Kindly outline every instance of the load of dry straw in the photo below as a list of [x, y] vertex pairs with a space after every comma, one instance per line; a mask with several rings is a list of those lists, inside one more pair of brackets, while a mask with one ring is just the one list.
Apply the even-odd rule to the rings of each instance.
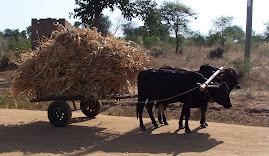
[[128, 86], [130, 86], [129, 82], [133, 85], [135, 81], [136, 77], [139, 72], [147, 67], [150, 58], [144, 53], [142, 53], [142, 49], [136, 44], [119, 39], [112, 36], [104, 37], [94, 29], [84, 29], [74, 28], [67, 30], [60, 26], [58, 26], [58, 30], [52, 33], [52, 37], [41, 43], [40, 49], [24, 55], [25, 60], [15, 74], [12, 86], [12, 94], [14, 95], [27, 94], [30, 98], [60, 96], [75, 96], [92, 97], [99, 99], [103, 96], [113, 95], [112, 94], [125, 92]]

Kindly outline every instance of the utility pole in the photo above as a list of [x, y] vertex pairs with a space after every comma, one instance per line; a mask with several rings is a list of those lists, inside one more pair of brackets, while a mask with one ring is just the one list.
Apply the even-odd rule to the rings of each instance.
[[251, 40], [252, 24], [252, 18], [253, 4], [253, 0], [247, 0], [247, 16], [246, 29], [246, 33], [245, 48], [244, 60], [246, 61], [250, 61], [250, 57], [251, 45]]

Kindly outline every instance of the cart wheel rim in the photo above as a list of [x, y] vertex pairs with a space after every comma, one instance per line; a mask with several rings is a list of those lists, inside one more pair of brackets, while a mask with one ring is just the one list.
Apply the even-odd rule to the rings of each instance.
[[82, 104], [82, 108], [80, 108], [88, 112], [92, 112], [96, 111], [96, 104], [95, 106], [94, 102], [90, 101], [84, 101]]
[[54, 108], [53, 111], [53, 117], [58, 120], [60, 121], [64, 120], [65, 115], [66, 117], [66, 112], [60, 107], [58, 106]]
[[93, 117], [97, 115], [101, 112], [102, 108], [102, 104], [99, 100], [93, 101], [95, 100], [84, 100], [86, 101], [81, 101], [80, 106], [81, 109], [84, 114], [88, 117]]

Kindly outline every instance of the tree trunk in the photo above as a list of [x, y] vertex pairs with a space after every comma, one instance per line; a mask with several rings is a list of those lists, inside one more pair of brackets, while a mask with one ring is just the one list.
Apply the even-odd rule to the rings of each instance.
[[224, 46], [225, 42], [224, 35], [224, 30], [222, 30], [221, 35], [221, 46], [224, 47], [225, 45]]
[[96, 16], [94, 20], [94, 25], [93, 26], [97, 28], [99, 28], [100, 17], [98, 16]]
[[178, 54], [178, 44], [179, 46], [178, 39], [178, 35], [176, 31], [175, 35], [176, 33], [176, 54]]

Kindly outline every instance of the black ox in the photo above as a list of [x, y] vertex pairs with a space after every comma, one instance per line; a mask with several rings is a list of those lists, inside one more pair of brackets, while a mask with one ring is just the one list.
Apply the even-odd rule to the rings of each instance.
[[[218, 83], [225, 82], [226, 82], [231, 92], [234, 88], [240, 89], [240, 86], [237, 80], [237, 74], [234, 68], [230, 67], [232, 68], [227, 68], [222, 72], [216, 76], [213, 80], [215, 82], [220, 82]], [[199, 71], [196, 71], [199, 73], [203, 75], [207, 79], [219, 69], [209, 64], [205, 64], [200, 67]], [[164, 111], [166, 109], [167, 105], [163, 105], [162, 103], [157, 103], [156, 106], [158, 109], [158, 119], [160, 124], [163, 124], [168, 125], [168, 123], [165, 116]], [[207, 128], [205, 127], [209, 125], [205, 122], [205, 116], [207, 109], [208, 106], [206, 105], [202, 105], [204, 106], [200, 107], [201, 111], [201, 121], [200, 119], [201, 128]], [[166, 67], [162, 67], [159, 69], [166, 70], [171, 70], [186, 71], [185, 69], [170, 67], [172, 66], [164, 66]], [[181, 121], [183, 117], [183, 111], [181, 114]]]
[[[190, 108], [197, 108], [205, 106], [210, 101], [214, 101], [226, 108], [230, 108], [232, 105], [229, 96], [230, 90], [225, 82], [215, 84], [215, 87], [206, 89], [206, 91], [200, 92], [197, 87], [197, 83], [203, 83], [207, 80], [203, 75], [197, 72], [190, 71], [186, 70], [148, 70], [146, 71], [141, 71], [138, 76], [138, 94], [137, 113], [137, 117], [139, 117], [141, 130], [145, 130], [142, 118], [143, 109], [145, 105], [154, 126], [158, 129], [158, 126], [153, 116], [152, 109], [155, 102], [160, 102], [164, 105], [171, 103], [179, 102], [184, 103], [182, 110], [182, 115], [185, 116], [185, 132], [191, 132], [188, 125], [188, 121], [190, 114]], [[187, 91], [191, 90], [191, 91], [181, 96], [176, 96]], [[181, 119], [179, 123], [179, 128], [183, 127]]]

